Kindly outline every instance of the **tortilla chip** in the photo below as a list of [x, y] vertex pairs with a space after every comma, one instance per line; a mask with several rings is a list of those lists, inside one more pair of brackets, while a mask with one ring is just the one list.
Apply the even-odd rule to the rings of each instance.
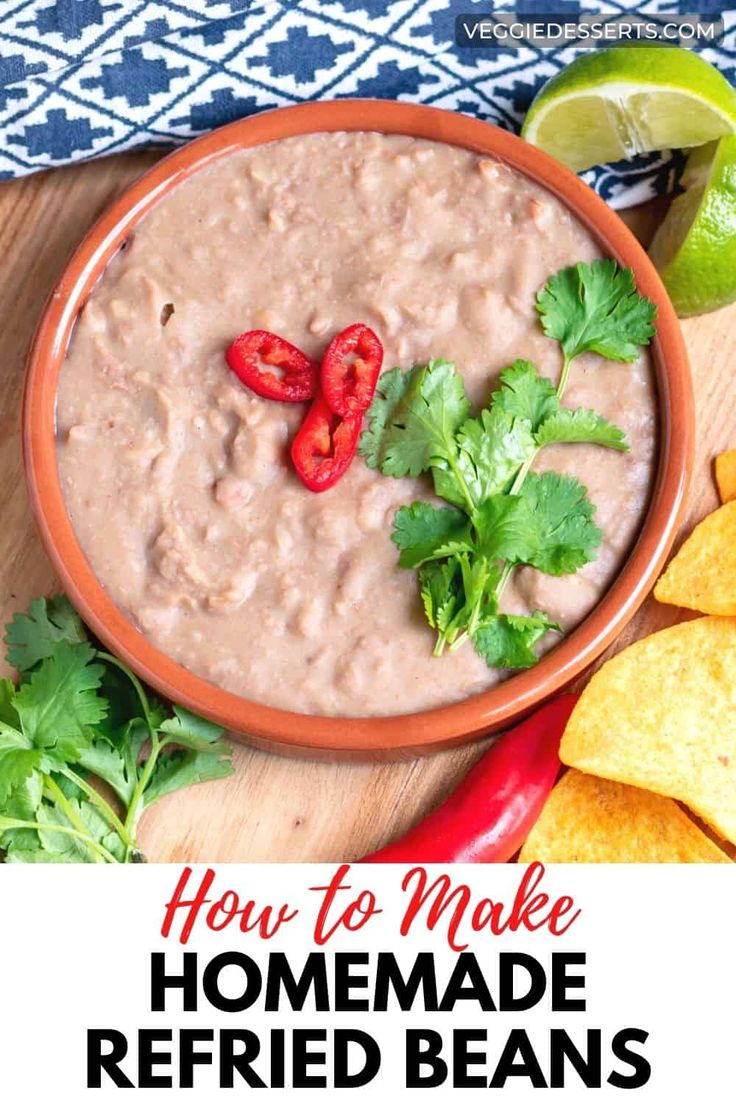
[[561, 743], [560, 756], [564, 763], [595, 775], [633, 785], [682, 801], [729, 842], [736, 843], [736, 618], [705, 617], [679, 624], [640, 640], [609, 660], [590, 680], [572, 714]]
[[736, 499], [736, 448], [717, 456], [715, 462], [715, 475], [720, 499], [723, 504]]
[[724, 505], [703, 519], [691, 533], [656, 584], [654, 594], [658, 601], [706, 613], [727, 616], [736, 615], [736, 500]]
[[717, 863], [729, 861], [725, 854], [698, 828], [674, 801], [643, 790], [572, 770], [567, 772], [553, 790], [520, 854], [519, 862], [602, 863]]

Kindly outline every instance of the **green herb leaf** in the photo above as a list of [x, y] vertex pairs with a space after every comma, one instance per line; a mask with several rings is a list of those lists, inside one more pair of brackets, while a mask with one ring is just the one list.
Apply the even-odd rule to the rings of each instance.
[[473, 520], [478, 536], [478, 546], [483, 556], [490, 560], [496, 559], [505, 560], [511, 563], [526, 563], [536, 550], [538, 541], [537, 527], [527, 499], [518, 495], [505, 495], [497, 494], [485, 500], [474, 513]]
[[11, 793], [19, 787], [24, 786], [44, 762], [44, 753], [42, 749], [35, 747], [32, 740], [23, 733], [5, 725], [0, 725], [0, 811], [4, 811], [4, 807], [10, 799]]
[[[104, 739], [98, 739], [81, 751], [78, 760], [78, 765], [108, 784], [123, 804], [127, 805], [131, 798], [137, 781], [137, 770], [132, 770], [123, 753]], [[147, 735], [145, 727], [142, 734]]]
[[373, 402], [367, 414], [369, 426], [361, 436], [360, 451], [370, 467], [379, 467], [383, 474], [394, 477], [417, 476], [437, 461], [454, 461], [456, 452], [455, 433], [468, 416], [469, 406], [462, 379], [451, 361], [435, 360], [424, 366], [416, 366], [404, 374], [397, 368], [381, 376]]
[[40, 771], [34, 771], [21, 782], [11, 787], [9, 795], [4, 801], [4, 809], [5, 815], [27, 820], [33, 818], [41, 802], [43, 794], [43, 778]]
[[483, 553], [474, 555], [460, 557], [465, 603], [460, 615], [455, 620], [454, 625], [456, 629], [473, 631], [483, 617], [495, 613], [497, 605], [495, 590], [501, 576], [500, 566]]
[[369, 468], [383, 470], [387, 449], [386, 436], [392, 429], [397, 412], [404, 404], [414, 374], [423, 370], [420, 366], [405, 372], [398, 366], [381, 374], [378, 380], [375, 393], [370, 407], [366, 414], [366, 425], [360, 437], [358, 451], [364, 458]]
[[117, 729], [109, 730], [107, 720], [97, 728], [98, 736], [79, 756], [78, 766], [104, 780], [114, 791], [125, 806], [129, 805], [139, 777], [139, 762], [142, 751], [151, 734], [143, 717], [134, 716], [125, 722]]
[[6, 627], [5, 643], [9, 646], [7, 661], [21, 673], [29, 671], [42, 660], [51, 656], [57, 643], [63, 640], [71, 644], [85, 642], [88, 638], [83, 623], [67, 599], [63, 595], [50, 598], [40, 598], [31, 602], [27, 613], [17, 613]]
[[537, 306], [545, 333], [560, 342], [566, 360], [570, 361], [582, 353], [591, 351], [611, 360], [630, 362], [636, 359], [640, 347], [648, 342], [654, 334], [655, 305], [637, 292], [632, 270], [620, 268], [615, 260], [601, 259], [588, 264], [581, 263], [564, 269], [551, 277], [537, 297]]
[[44, 659], [15, 695], [14, 704], [24, 733], [36, 746], [44, 749], [46, 763], [63, 765], [65, 761], [74, 761], [91, 741], [90, 727], [100, 722], [108, 713], [108, 702], [97, 694], [103, 671], [101, 665], [93, 663], [95, 652], [90, 644], [71, 644], [66, 639], [58, 641], [51, 655]]
[[522, 419], [528, 422], [533, 433], [537, 431], [540, 425], [559, 409], [559, 401], [555, 387], [550, 379], [540, 376], [533, 363], [518, 358], [513, 364], [502, 371], [500, 375], [500, 387], [493, 395], [491, 400], [493, 409], [501, 410], [516, 419]]
[[[481, 412], [480, 417], [466, 420], [457, 431], [457, 466], [462, 475], [464, 486], [469, 490], [472, 501], [476, 503], [506, 490], [521, 466], [531, 460], [535, 450], [535, 443], [528, 420], [514, 416], [495, 406]], [[443, 477], [447, 474], [435, 468], [433, 472], [436, 492], [443, 497], [447, 497]]]
[[16, 691], [15, 687], [9, 678], [0, 679], [0, 723], [11, 726], [16, 729], [20, 728], [20, 724], [14, 702]]
[[602, 534], [593, 521], [595, 508], [588, 498], [586, 488], [570, 475], [548, 472], [540, 476], [531, 472], [519, 493], [529, 506], [537, 531], [537, 543], [531, 554], [522, 561], [550, 575], [557, 576], [573, 573], [595, 558], [595, 552], [602, 542]]
[[227, 745], [220, 740], [225, 730], [180, 706], [173, 706], [174, 716], [169, 718], [159, 725], [159, 731], [165, 734], [173, 742], [194, 751], [211, 751], [214, 747], [221, 753], [229, 750]]
[[[39, 861], [48, 861], [74, 863], [90, 861], [89, 846], [83, 839], [58, 831], [59, 827], [67, 828], [73, 827], [63, 807], [56, 803], [41, 805], [37, 814], [38, 822], [46, 827], [37, 832], [43, 851], [52, 858]], [[94, 806], [85, 800], [71, 799], [68, 804], [88, 833], [89, 839], [100, 844], [122, 861], [124, 849], [120, 840], [116, 833], [110, 831], [109, 825]]]
[[[0, 821], [4, 818], [11, 821], [16, 820], [23, 822], [36, 822], [37, 812], [41, 804], [43, 793], [43, 777], [40, 771], [34, 771], [20, 784], [12, 788], [8, 796], [2, 803], [2, 815]], [[11, 828], [4, 830], [0, 826], [0, 848], [7, 853], [12, 849], [31, 850], [41, 847], [36, 831], [25, 828]]]
[[499, 566], [478, 553], [461, 552], [442, 562], [432, 562], [421, 568], [419, 576], [422, 597], [428, 622], [438, 631], [438, 639], [434, 654], [440, 655], [446, 646], [455, 644], [460, 636], [474, 631], [481, 619], [494, 613], [496, 609], [495, 589], [500, 579]]
[[[37, 833], [22, 829], [16, 829], [11, 833], [7, 832], [1, 837], [3, 841], [7, 840], [7, 844], [3, 842], [3, 849], [7, 852], [4, 861], [9, 864], [16, 863], [30, 863], [39, 864], [64, 862], [57, 855], [44, 850], [39, 842]], [[70, 858], [66, 861], [88, 861], [84, 858], [75, 859]]]
[[[43, 778], [39, 770], [34, 770], [20, 783], [10, 787], [1, 804], [5, 818], [34, 822], [43, 797]], [[41, 847], [36, 832], [28, 829], [16, 828], [0, 833], [0, 847], [7, 852], [12, 849], [33, 850]], [[0, 765], [0, 776], [3, 769]], [[9, 779], [3, 779], [7, 783]]]
[[478, 654], [484, 658], [490, 668], [527, 668], [535, 665], [539, 659], [533, 648], [550, 629], [560, 631], [560, 626], [548, 618], [544, 613], [538, 611], [529, 616], [521, 616], [506, 614], [499, 614], [483, 622], [473, 635], [473, 641]]
[[68, 828], [68, 821], [54, 806], [40, 805], [32, 818], [38, 825], [38, 831], [20, 828], [15, 828], [5, 831], [2, 836], [3, 847], [6, 852], [5, 862], [32, 862], [36, 863], [49, 862], [59, 863], [68, 862], [86, 862], [92, 860], [86, 848], [79, 848], [73, 837], [57, 832], [44, 830], [48, 827], [63, 825]]
[[551, 444], [564, 443], [590, 443], [614, 449], [623, 452], [629, 451], [624, 432], [618, 427], [604, 419], [591, 410], [583, 408], [573, 409], [561, 408], [542, 423], [536, 434], [536, 442], [539, 447]]
[[83, 862], [88, 860], [83, 858], [77, 859], [70, 858], [66, 859], [60, 859], [57, 855], [45, 851], [37, 844], [35, 849], [30, 848], [14, 847], [8, 851], [4, 861], [10, 864], [15, 863], [54, 864], [65, 861], [72, 862], [79, 861]]
[[143, 805], [146, 809], [155, 801], [166, 795], [194, 784], [220, 779], [232, 774], [232, 767], [229, 748], [224, 744], [215, 744], [211, 750], [206, 752], [184, 751], [175, 751], [159, 757], [143, 796]]
[[462, 582], [462, 574], [458, 560], [454, 557], [442, 562], [429, 562], [419, 570], [420, 591], [428, 623], [443, 636], [447, 633], [463, 601]]
[[466, 516], [453, 508], [438, 508], [424, 502], [416, 502], [409, 506], [401, 507], [394, 516], [392, 539], [400, 550], [399, 565], [403, 568], [415, 568], [429, 560], [448, 555], [452, 552], [472, 549], [469, 521]]

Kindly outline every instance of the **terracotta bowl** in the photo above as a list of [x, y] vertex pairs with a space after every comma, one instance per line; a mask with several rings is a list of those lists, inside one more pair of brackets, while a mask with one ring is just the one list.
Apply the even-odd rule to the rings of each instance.
[[[617, 215], [570, 171], [526, 142], [489, 124], [440, 110], [394, 102], [344, 100], [275, 110], [226, 126], [168, 155], [119, 197], [86, 236], [63, 274], [44, 312], [30, 353], [24, 404], [24, 460], [32, 505], [45, 548], [68, 595], [93, 632], [158, 692], [263, 746], [306, 754], [343, 752], [375, 757], [404, 752], [430, 751], [488, 733], [509, 724], [582, 673], [618, 635], [645, 598], [663, 564], [677, 531], [689, 478], [694, 431], [693, 403], [687, 358], [675, 313], [649, 258]], [[501, 159], [560, 199], [588, 229], [603, 251], [634, 270], [639, 290], [655, 302], [658, 309], [657, 336], [653, 344], [659, 399], [659, 463], [650, 504], [638, 539], [615, 582], [583, 624], [533, 668], [484, 693], [446, 707], [412, 715], [371, 719], [307, 716], [261, 705], [231, 694], [190, 673], [152, 645], [118, 609], [95, 576], [76, 539], [62, 495], [55, 454], [55, 402], [58, 377], [77, 315], [106, 266], [141, 218], [176, 185], [234, 151], [304, 132], [365, 130], [402, 134], [446, 142]]]

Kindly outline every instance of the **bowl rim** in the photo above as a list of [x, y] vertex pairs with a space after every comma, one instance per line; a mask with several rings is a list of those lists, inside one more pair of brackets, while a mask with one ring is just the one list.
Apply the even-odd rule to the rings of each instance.
[[[433, 107], [393, 101], [343, 99], [278, 108], [228, 124], [175, 150], [148, 170], [111, 203], [81, 241], [52, 292], [39, 323], [28, 357], [22, 416], [23, 459], [32, 509], [43, 544], [67, 595], [95, 635], [159, 693], [259, 746], [300, 754], [341, 753], [368, 755], [428, 751], [468, 741], [508, 725], [576, 678], [599, 657], [639, 609], [661, 569], [680, 525], [692, 466], [694, 439], [694, 402], [686, 350], [675, 312], [650, 259], [617, 214], [569, 169], [520, 138], [489, 123]], [[659, 462], [647, 512], [634, 545], [614, 581], [585, 620], [534, 667], [463, 701], [422, 712], [381, 717], [332, 717], [288, 711], [238, 697], [193, 674], [150, 643], [113, 602], [93, 572], [77, 540], [65, 504], [56, 462], [55, 405], [58, 377], [77, 316], [106, 265], [146, 212], [174, 187], [207, 166], [238, 150], [301, 134], [333, 131], [376, 131], [444, 142], [497, 158], [555, 195], [585, 227], [606, 253], [633, 270], [639, 290], [657, 304], [657, 334], [652, 344], [657, 386]]]

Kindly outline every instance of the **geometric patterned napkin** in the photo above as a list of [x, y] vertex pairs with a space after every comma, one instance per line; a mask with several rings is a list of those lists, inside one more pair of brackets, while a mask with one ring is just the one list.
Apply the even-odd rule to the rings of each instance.
[[[736, 12], [732, 3], [715, 0], [651, 0], [641, 3], [599, 3], [595, 0], [529, 0], [499, 3], [488, 0], [141, 0], [0, 0], [0, 179], [146, 145], [174, 145], [230, 121], [272, 107], [311, 100], [354, 96], [409, 100], [467, 113], [516, 131], [537, 89], [580, 51], [574, 47], [462, 48], [454, 42], [455, 17], [510, 9], [526, 16], [536, 12], [621, 14], [708, 11], [721, 7], [728, 31], [722, 45], [702, 53], [736, 84]], [[622, 207], [672, 188], [683, 158], [658, 155], [590, 171], [584, 176], [613, 206]]]

